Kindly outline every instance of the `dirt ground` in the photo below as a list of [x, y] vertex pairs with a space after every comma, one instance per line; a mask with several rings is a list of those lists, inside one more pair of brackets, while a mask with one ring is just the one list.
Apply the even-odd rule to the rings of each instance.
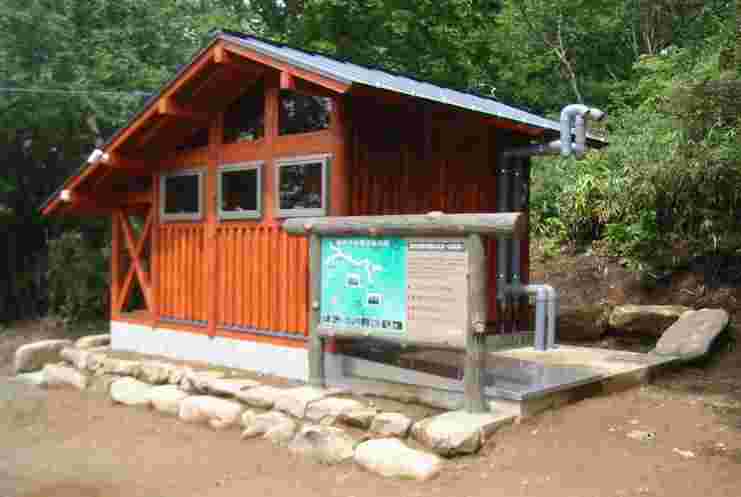
[[[673, 496], [736, 497], [741, 494], [741, 430], [722, 414], [723, 408], [709, 406], [700, 396], [672, 392], [652, 386], [613, 396], [589, 399], [498, 432], [480, 456], [450, 460], [439, 478], [423, 483], [382, 479], [350, 464], [328, 468], [290, 455], [288, 451], [261, 440], [240, 441], [237, 430], [218, 432], [203, 426], [189, 425], [146, 409], [116, 406], [103, 397], [66, 390], [45, 392], [40, 400], [27, 386], [0, 415], [0, 495], [4, 497], [159, 497], [235, 497], [244, 495], [370, 497], [384, 496], [591, 497]], [[626, 437], [633, 429], [656, 433], [652, 441], [642, 442]], [[6, 380], [0, 387], [8, 389]]]
[[[741, 493], [741, 348], [733, 346], [735, 330], [711, 360], [662, 376], [654, 384], [615, 395], [589, 399], [500, 430], [478, 456], [449, 460], [439, 478], [423, 483], [382, 479], [350, 464], [328, 468], [290, 455], [288, 451], [261, 440], [240, 441], [238, 431], [217, 432], [203, 426], [189, 425], [149, 410], [117, 406], [97, 395], [65, 390], [42, 392], [8, 383], [9, 362], [16, 347], [29, 341], [66, 334], [59, 330], [40, 327], [37, 323], [27, 323], [0, 334], [0, 497], [170, 497], [235, 497], [244, 495], [370, 497], [390, 496], [531, 497], [738, 497]], [[584, 254], [542, 261], [534, 257], [533, 281], [547, 280], [562, 291], [565, 304], [678, 303], [695, 306], [719, 306], [730, 310], [734, 327], [741, 316], [739, 288], [706, 288], [695, 275], [678, 275], [662, 288], [645, 289], [620, 263]], [[636, 430], [653, 434], [651, 440], [639, 441], [627, 436]]]

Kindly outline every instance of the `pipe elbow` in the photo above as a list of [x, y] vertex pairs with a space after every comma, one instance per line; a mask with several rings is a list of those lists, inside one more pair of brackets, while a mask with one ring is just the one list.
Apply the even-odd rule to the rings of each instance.
[[592, 120], [596, 122], [602, 121], [606, 116], [606, 112], [602, 111], [601, 109], [595, 108], [590, 108], [586, 115], [587, 118]]

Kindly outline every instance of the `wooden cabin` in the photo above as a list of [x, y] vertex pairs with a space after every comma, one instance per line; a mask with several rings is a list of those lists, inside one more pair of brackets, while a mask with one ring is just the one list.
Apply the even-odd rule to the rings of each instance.
[[[491, 212], [496, 211], [496, 171], [501, 150], [511, 145], [557, 138], [559, 124], [489, 99], [232, 32], [220, 32], [125, 125], [42, 207], [44, 215], [110, 215], [112, 225], [111, 290], [112, 347], [256, 370], [293, 378], [305, 379], [308, 302], [308, 241], [287, 235], [281, 226], [285, 219], [300, 216]], [[491, 258], [489, 321], [496, 321], [496, 269]], [[522, 275], [528, 275], [527, 239], [522, 242]]]

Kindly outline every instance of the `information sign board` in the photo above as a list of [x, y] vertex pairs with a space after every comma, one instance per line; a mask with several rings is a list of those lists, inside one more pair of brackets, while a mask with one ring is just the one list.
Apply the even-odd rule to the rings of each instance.
[[396, 334], [411, 340], [445, 343], [462, 346], [465, 334], [468, 292], [466, 274], [468, 264], [464, 238], [340, 237], [326, 237], [322, 237], [320, 327], [329, 328], [356, 329]]

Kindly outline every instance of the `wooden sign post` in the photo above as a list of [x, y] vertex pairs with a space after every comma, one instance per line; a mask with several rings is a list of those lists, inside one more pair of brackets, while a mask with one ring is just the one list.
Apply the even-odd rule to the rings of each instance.
[[460, 345], [465, 350], [464, 373], [465, 409], [470, 412], [489, 411], [483, 393], [483, 368], [486, 351], [486, 320], [488, 299], [486, 237], [513, 238], [521, 236], [525, 226], [525, 217], [520, 213], [474, 214], [453, 214], [432, 213], [425, 215], [356, 217], [336, 217], [289, 219], [283, 226], [288, 233], [310, 235], [310, 270], [309, 383], [315, 386], [325, 386], [323, 339], [334, 337], [362, 339], [367, 337], [399, 343]]

